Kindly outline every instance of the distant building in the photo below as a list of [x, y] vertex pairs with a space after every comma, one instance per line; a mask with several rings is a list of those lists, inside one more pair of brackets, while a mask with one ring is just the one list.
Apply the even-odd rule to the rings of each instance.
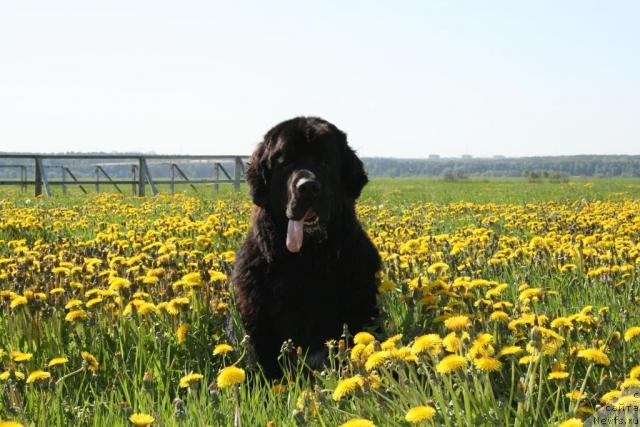
[[473, 158], [473, 156], [469, 154], [464, 154], [460, 157], [463, 159], [469, 159]]
[[436, 154], [429, 154], [427, 159], [436, 160], [441, 158], [440, 155]]
[[493, 159], [504, 159], [507, 158], [503, 155], [495, 155], [494, 154]]

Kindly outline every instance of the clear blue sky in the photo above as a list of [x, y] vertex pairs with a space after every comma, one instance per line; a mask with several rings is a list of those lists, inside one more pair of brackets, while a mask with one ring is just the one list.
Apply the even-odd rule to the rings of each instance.
[[364, 156], [424, 157], [432, 153], [455, 156], [530, 155], [640, 153], [640, 1], [466, 1], [367, 2], [343, 1], [304, 2], [126, 1], [57, 1], [0, 0], [0, 151], [154, 151], [158, 153], [211, 154], [249, 153], [272, 124], [297, 115], [320, 115], [348, 132], [350, 143]]

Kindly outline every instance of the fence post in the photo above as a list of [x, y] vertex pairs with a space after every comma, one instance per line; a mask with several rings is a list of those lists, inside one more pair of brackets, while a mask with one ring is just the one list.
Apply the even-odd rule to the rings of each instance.
[[26, 166], [22, 165], [20, 166], [21, 180], [21, 192], [23, 192], [23, 193], [27, 191], [27, 182], [26, 184], [27, 178], [27, 171]]
[[145, 161], [143, 157], [139, 157], [138, 174], [138, 195], [141, 197], [145, 196], [145, 192], [144, 171], [144, 165]]
[[62, 180], [63, 194], [66, 195], [67, 195], [66, 175], [66, 171], [64, 165], [62, 168], [61, 166]]
[[[220, 177], [220, 164], [217, 162], [216, 161], [214, 168], [214, 177], [216, 181], [219, 181]], [[214, 191], [216, 195], [219, 194], [219, 184], [220, 183], [216, 182], [214, 184]]]
[[174, 195], [175, 185], [175, 165], [174, 163], [170, 163], [170, 180], [171, 178], [170, 185], [170, 195], [172, 196]]
[[132, 176], [132, 184], [131, 182], [132, 195], [135, 196], [136, 194], [136, 181], [137, 171], [137, 167], [134, 163], [131, 168]]
[[152, 177], [146, 161], [146, 159], [143, 160], [144, 174], [147, 182], [149, 183], [152, 195], [155, 196], [158, 194], [157, 189]]
[[234, 188], [237, 192], [238, 191], [240, 190], [241, 168], [243, 167], [241, 157], [237, 157], [235, 158], [234, 179]]
[[95, 170], [96, 176], [96, 180], [95, 187], [96, 193], [99, 193], [100, 191], [100, 172], [98, 167], [96, 167]]
[[51, 194], [49, 189], [47, 177], [45, 168], [43, 167], [42, 158], [38, 156], [34, 156], [35, 166], [35, 195], [38, 196], [42, 195], [43, 189], [46, 196], [49, 197]]
[[34, 177], [35, 185], [35, 195], [36, 197], [41, 195], [42, 193], [42, 183], [41, 172], [37, 157], [34, 157], [35, 171], [35, 179]]

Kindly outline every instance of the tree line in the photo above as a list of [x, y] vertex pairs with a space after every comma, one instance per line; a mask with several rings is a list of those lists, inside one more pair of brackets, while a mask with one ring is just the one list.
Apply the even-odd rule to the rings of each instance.
[[529, 157], [515, 158], [449, 158], [427, 159], [364, 158], [364, 162], [370, 175], [375, 176], [431, 176], [456, 177], [473, 176], [496, 177], [527, 177], [539, 175], [560, 176], [601, 176], [605, 177], [624, 176], [640, 176], [640, 156], [606, 155], [578, 155], [570, 156]]
[[[549, 176], [553, 177], [574, 176], [610, 177], [621, 176], [640, 177], [640, 156], [618, 155], [578, 155], [572, 156], [527, 157], [515, 158], [439, 158], [417, 159], [381, 158], [362, 158], [370, 176], [404, 177], [417, 176], [456, 178], [471, 176], [494, 177], [524, 177]], [[131, 167], [124, 165], [104, 166], [111, 161], [94, 159], [62, 160], [53, 159], [44, 161], [46, 165], [52, 166], [66, 164], [77, 176], [86, 177], [95, 176], [95, 164], [100, 163], [113, 178], [128, 178], [132, 176]], [[213, 163], [192, 163], [179, 161], [175, 161], [188, 176], [194, 178], [213, 177], [214, 171]], [[152, 175], [161, 178], [169, 178], [170, 170], [165, 160], [164, 164], [149, 164]], [[0, 168], [0, 178], [18, 178], [20, 173], [18, 169]], [[21, 159], [3, 159], [0, 152], [0, 165], [20, 164], [32, 166], [29, 161]], [[233, 176], [234, 170], [234, 162], [222, 163], [228, 173]], [[53, 179], [57, 178], [59, 173], [53, 169], [50, 173]], [[33, 177], [33, 169], [29, 169], [29, 177]], [[140, 153], [121, 153], [123, 154], [140, 155]], [[122, 163], [122, 160], [113, 160], [114, 163]], [[114, 154], [112, 153], [89, 153], [93, 154]], [[81, 153], [59, 153], [63, 154], [83, 154]]]

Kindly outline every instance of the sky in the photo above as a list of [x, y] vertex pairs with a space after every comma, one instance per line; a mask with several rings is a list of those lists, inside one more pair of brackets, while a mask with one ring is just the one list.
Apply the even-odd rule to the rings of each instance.
[[421, 158], [429, 155], [518, 156], [588, 154], [640, 154], [640, 1], [433, 1], [228, 1], [52, 1], [0, 0], [0, 151], [41, 152], [139, 151], [166, 154], [249, 154], [269, 128], [283, 120], [301, 115], [317, 115], [330, 121], [347, 133], [349, 142], [362, 156]]

